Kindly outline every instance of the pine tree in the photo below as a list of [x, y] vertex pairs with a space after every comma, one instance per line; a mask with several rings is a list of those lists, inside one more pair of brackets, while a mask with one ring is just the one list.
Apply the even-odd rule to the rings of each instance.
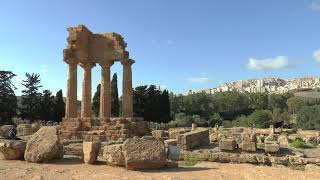
[[120, 106], [118, 94], [117, 79], [117, 74], [115, 73], [114, 72], [113, 77], [111, 83], [111, 94], [112, 92], [111, 98], [112, 96], [111, 101], [111, 112], [113, 117], [118, 117], [119, 115], [120, 110]]
[[54, 97], [51, 92], [50, 90], [44, 90], [41, 96], [40, 105], [40, 109], [41, 111], [39, 113], [41, 121], [42, 120], [49, 121], [53, 121], [54, 115], [54, 107], [55, 103], [54, 101]]
[[39, 88], [43, 86], [40, 85], [40, 75], [33, 73], [32, 74], [26, 73], [26, 80], [23, 80], [23, 81], [22, 85], [26, 87], [25, 88], [22, 92], [22, 101], [20, 110], [21, 116], [23, 119], [27, 119], [33, 122], [34, 120], [39, 118], [39, 115], [41, 95], [38, 91]]
[[54, 102], [55, 106], [54, 104], [54, 117], [53, 119], [57, 122], [61, 122], [63, 117], [65, 116], [65, 103], [64, 103], [62, 90], [59, 90], [56, 94]]
[[17, 99], [15, 95], [14, 90], [16, 89], [14, 85], [12, 83], [12, 78], [16, 76], [15, 74], [14, 74], [10, 71], [0, 71], [0, 124], [9, 123], [11, 118], [16, 115], [17, 105]]
[[93, 112], [95, 116], [99, 116], [100, 99], [100, 89], [101, 85], [99, 83], [97, 86], [97, 89], [94, 95], [92, 102], [92, 112]]

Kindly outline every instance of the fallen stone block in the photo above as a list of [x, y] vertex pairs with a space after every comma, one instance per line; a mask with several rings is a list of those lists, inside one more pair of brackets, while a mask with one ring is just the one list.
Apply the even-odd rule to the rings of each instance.
[[28, 140], [24, 156], [25, 160], [29, 162], [34, 162], [38, 163], [48, 161], [52, 159], [58, 158], [62, 158], [63, 156], [63, 147], [60, 142], [59, 139], [58, 134], [58, 130], [56, 126], [53, 126], [49, 127], [43, 127], [40, 129]]
[[16, 127], [14, 126], [16, 125], [4, 125], [1, 127], [2, 131], [3, 136], [2, 134], [3, 137], [7, 137], [10, 130]]
[[222, 150], [228, 151], [232, 151], [236, 149], [236, 141], [233, 139], [224, 139], [220, 141], [219, 144], [219, 149]]
[[255, 152], [256, 150], [256, 143], [251, 141], [243, 141], [242, 144], [242, 150], [244, 151], [251, 152]]
[[161, 140], [157, 139], [153, 137], [149, 137], [145, 138], [130, 138], [125, 141], [122, 146], [122, 150], [125, 160], [125, 164], [127, 169], [135, 169], [156, 168], [160, 168], [165, 166], [167, 162], [167, 161], [164, 142]]
[[167, 139], [169, 140], [164, 140], [165, 146], [167, 148], [170, 146], [176, 146], [177, 144], [177, 140], [173, 139]]
[[152, 136], [156, 138], [164, 138], [168, 137], [168, 133], [166, 131], [162, 130], [153, 130], [152, 132]]
[[274, 143], [270, 144], [265, 144], [265, 151], [269, 153], [277, 153], [279, 150], [279, 145]]
[[122, 144], [116, 144], [114, 145], [110, 145], [104, 146], [103, 154], [103, 158], [109, 163], [112, 165], [119, 166], [125, 166], [125, 160], [124, 156], [122, 152]]
[[83, 142], [83, 146], [84, 162], [87, 164], [92, 164], [96, 162], [101, 146], [101, 142]]
[[282, 147], [288, 147], [289, 145], [289, 140], [287, 136], [285, 135], [280, 135], [278, 138], [278, 142], [281, 148]]
[[0, 159], [5, 160], [18, 160], [23, 159], [25, 150], [26, 148], [26, 142], [21, 140], [13, 140], [1, 139], [0, 142]]
[[180, 147], [176, 145], [169, 145], [167, 153], [168, 159], [174, 161], [178, 161], [180, 159], [181, 151]]
[[198, 147], [204, 146], [209, 144], [209, 130], [195, 130], [197, 131], [192, 131], [187, 133], [178, 135], [177, 142], [179, 147], [184, 150], [193, 150]]

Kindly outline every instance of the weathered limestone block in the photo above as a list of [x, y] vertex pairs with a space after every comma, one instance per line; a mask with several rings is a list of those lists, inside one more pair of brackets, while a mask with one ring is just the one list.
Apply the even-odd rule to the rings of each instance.
[[211, 142], [215, 142], [219, 141], [219, 134], [217, 133], [212, 133], [212, 135], [211, 133], [209, 137], [210, 141]]
[[241, 133], [241, 141], [249, 141], [256, 142], [257, 140], [256, 135], [253, 133], [250, 134], [246, 133]]
[[265, 143], [257, 143], [256, 145], [258, 150], [259, 149], [264, 150], [265, 148]]
[[233, 139], [223, 139], [225, 140], [221, 140], [219, 143], [219, 149], [221, 150], [232, 151], [236, 149], [236, 141]]
[[277, 153], [279, 150], [279, 145], [274, 143], [270, 144], [265, 144], [265, 151], [269, 153]]
[[33, 134], [34, 132], [31, 124], [19, 124], [16, 129], [17, 129], [17, 135], [20, 136], [24, 136]]
[[170, 146], [176, 146], [177, 144], [177, 140], [173, 139], [169, 139], [164, 141], [166, 149], [167, 148]]
[[152, 137], [147, 137], [149, 138], [130, 138], [125, 141], [122, 146], [122, 150], [125, 160], [125, 164], [127, 169], [134, 169], [155, 168], [160, 168], [165, 166], [167, 161], [166, 157], [165, 146], [163, 141]]
[[164, 138], [168, 137], [168, 133], [166, 131], [162, 130], [153, 130], [152, 132], [152, 136], [156, 138]]
[[71, 143], [67, 145], [64, 145], [63, 149], [64, 153], [64, 155], [70, 155], [83, 157], [83, 144], [82, 142], [80, 143]]
[[287, 136], [285, 135], [280, 135], [278, 138], [278, 142], [281, 148], [282, 147], [288, 147], [289, 145], [289, 141]]
[[170, 145], [168, 146], [167, 155], [168, 159], [174, 161], [178, 161], [180, 158], [181, 150], [179, 146], [175, 145]]
[[176, 139], [177, 138], [179, 134], [183, 134], [190, 131], [191, 130], [181, 129], [169, 129], [169, 138], [172, 139]]
[[267, 143], [277, 143], [278, 140], [276, 139], [278, 139], [276, 135], [272, 134], [271, 134], [265, 138], [264, 142]]
[[96, 162], [101, 146], [101, 142], [83, 142], [83, 146], [84, 162], [87, 164], [92, 164]]
[[63, 156], [63, 147], [59, 141], [58, 132], [57, 126], [51, 126], [49, 127], [43, 127], [40, 129], [28, 140], [24, 156], [25, 160], [29, 162], [37, 162], [37, 163], [46, 161], [57, 158], [62, 158]]
[[1, 139], [0, 142], [0, 159], [5, 160], [16, 160], [23, 159], [25, 150], [26, 148], [26, 142], [21, 140], [11, 140]]
[[122, 152], [122, 144], [117, 144], [113, 145], [110, 145], [104, 146], [103, 155], [104, 159], [109, 163], [116, 166], [125, 166], [125, 161], [124, 156]]
[[192, 150], [198, 147], [208, 145], [209, 143], [209, 130], [196, 130], [198, 131], [193, 131], [183, 134], [178, 135], [177, 142], [180, 148], [184, 150]]
[[9, 131], [14, 128], [16, 127], [13, 125], [4, 125], [1, 127], [4, 138], [6, 136], [8, 136]]
[[191, 131], [195, 131], [197, 128], [197, 124], [193, 123], [192, 122], [192, 126]]
[[242, 141], [242, 150], [244, 151], [251, 152], [255, 152], [256, 150], [256, 143], [252, 141]]

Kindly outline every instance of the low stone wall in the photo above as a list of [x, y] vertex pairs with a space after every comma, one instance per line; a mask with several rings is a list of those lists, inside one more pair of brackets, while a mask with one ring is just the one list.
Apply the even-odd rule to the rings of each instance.
[[239, 153], [217, 152], [198, 152], [182, 151], [181, 153], [180, 160], [184, 160], [184, 157], [190, 156], [195, 157], [201, 160], [202, 161], [219, 162], [226, 163], [244, 163], [259, 164], [270, 165], [274, 164], [285, 165], [285, 166], [290, 165], [304, 165], [311, 164], [320, 165], [320, 159], [318, 158], [314, 158], [292, 157], [287, 157], [289, 156], [282, 157], [278, 157], [268, 156], [261, 154], [243, 153]]
[[186, 150], [192, 150], [200, 146], [207, 145], [209, 144], [209, 130], [196, 130], [198, 131], [193, 131], [183, 134], [178, 135], [177, 140], [178, 145], [181, 149]]

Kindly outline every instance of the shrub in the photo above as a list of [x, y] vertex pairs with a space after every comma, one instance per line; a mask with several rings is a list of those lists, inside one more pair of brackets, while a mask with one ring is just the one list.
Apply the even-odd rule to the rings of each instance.
[[191, 155], [187, 155], [186, 157], [185, 155], [184, 161], [184, 165], [187, 166], [193, 166], [197, 164], [199, 161], [200, 163], [200, 159]]
[[307, 147], [304, 141], [300, 138], [296, 138], [291, 144], [292, 147], [297, 148], [306, 148]]

